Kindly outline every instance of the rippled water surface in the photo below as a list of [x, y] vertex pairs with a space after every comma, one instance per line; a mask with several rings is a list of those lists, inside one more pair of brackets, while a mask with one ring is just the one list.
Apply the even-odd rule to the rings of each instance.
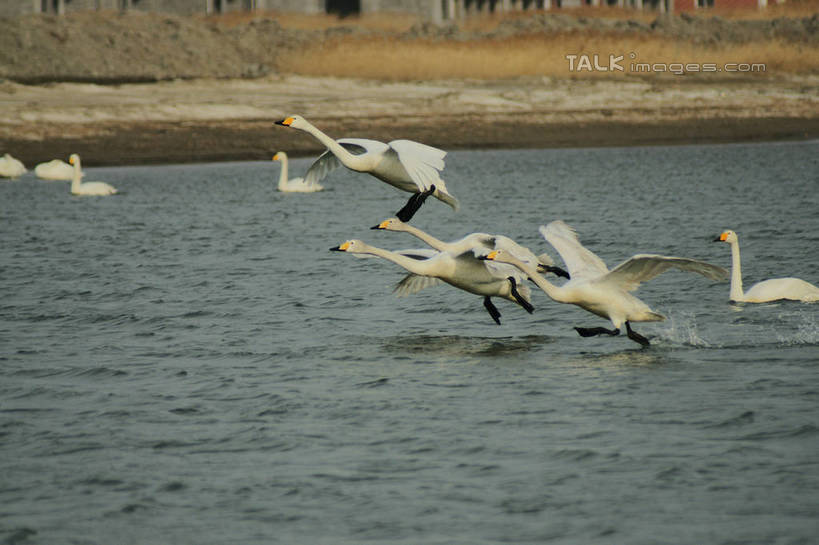
[[[335, 544], [384, 543], [429, 544], [556, 543], [815, 544], [819, 523], [819, 305], [790, 302], [740, 306], [728, 303], [728, 284], [672, 271], [642, 286], [638, 294], [668, 321], [634, 326], [653, 342], [646, 350], [622, 336], [581, 339], [572, 326], [607, 326], [607, 322], [572, 306], [558, 305], [534, 288], [534, 315], [500, 299], [503, 325], [495, 325], [477, 297], [444, 285], [401, 299], [390, 292], [403, 273], [391, 263], [327, 251], [350, 237], [391, 249], [421, 247], [410, 235], [368, 229], [403, 206], [406, 195], [363, 175], [338, 170], [325, 181], [327, 192], [283, 195], [275, 190], [276, 164], [256, 163], [87, 169], [86, 180], [106, 180], [124, 193], [110, 198], [71, 198], [67, 183], [36, 181], [32, 175], [0, 185], [0, 538], [3, 544]], [[699, 147], [451, 152], [444, 178], [463, 205], [458, 214], [431, 198], [412, 222], [447, 241], [477, 230], [509, 235], [538, 252], [552, 251], [536, 228], [559, 218], [576, 227], [584, 243], [612, 266], [636, 252], [681, 255], [730, 266], [729, 247], [711, 240], [727, 227], [739, 232], [746, 283], [789, 274], [819, 284], [819, 146], [810, 142]], [[310, 160], [291, 160], [291, 173], [302, 174]]]

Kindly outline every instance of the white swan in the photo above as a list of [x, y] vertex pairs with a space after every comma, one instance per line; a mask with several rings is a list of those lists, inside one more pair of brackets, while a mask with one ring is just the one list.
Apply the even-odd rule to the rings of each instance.
[[74, 171], [71, 186], [71, 193], [75, 195], [96, 196], [104, 196], [116, 194], [117, 190], [109, 184], [102, 182], [88, 182], [82, 183], [81, 163], [80, 158], [77, 154], [72, 154], [69, 159], [69, 163], [73, 165]]
[[16, 178], [22, 175], [27, 171], [23, 163], [6, 152], [3, 157], [0, 157], [0, 177], [11, 178]]
[[317, 192], [323, 190], [323, 187], [317, 183], [308, 184], [303, 178], [294, 178], [288, 179], [288, 158], [286, 152], [280, 151], [273, 156], [272, 161], [281, 161], [281, 170], [278, 183], [278, 190], [282, 192]]
[[370, 229], [384, 230], [408, 233], [423, 241], [431, 247], [437, 250], [457, 254], [481, 247], [489, 249], [505, 249], [511, 251], [517, 258], [534, 266], [542, 273], [550, 272], [569, 279], [569, 274], [560, 267], [555, 266], [553, 259], [546, 253], [537, 256], [529, 249], [519, 244], [512, 239], [502, 235], [492, 235], [484, 233], [472, 233], [456, 241], [450, 242], [442, 241], [428, 233], [397, 218], [388, 218]]
[[521, 306], [530, 313], [534, 310], [530, 302], [531, 293], [529, 287], [524, 283], [525, 277], [513, 269], [490, 269], [471, 250], [457, 255], [446, 252], [436, 252], [416, 255], [412, 255], [413, 251], [394, 252], [371, 246], [354, 238], [330, 250], [348, 252], [353, 254], [377, 256], [392, 262], [406, 269], [409, 273], [396, 287], [396, 292], [400, 295], [407, 295], [436, 284], [442, 281], [462, 290], [484, 297], [484, 306], [496, 323], [500, 325], [500, 313], [491, 301], [491, 297], [502, 297]]
[[814, 302], [819, 301], [819, 288], [803, 280], [794, 277], [772, 279], [760, 282], [751, 287], [747, 292], [743, 292], [739, 243], [737, 234], [731, 230], [726, 230], [714, 242], [726, 242], [730, 244], [732, 255], [732, 267], [730, 293], [730, 300], [737, 302], [759, 303], [785, 299], [806, 302]]
[[529, 265], [515, 258], [510, 252], [499, 250], [487, 254], [486, 259], [512, 264], [522, 270], [551, 298], [557, 302], [576, 305], [592, 313], [612, 321], [613, 331], [602, 327], [592, 328], [575, 328], [580, 335], [585, 337], [602, 334], [619, 335], [621, 326], [625, 324], [628, 337], [644, 346], [651, 344], [646, 338], [631, 329], [630, 322], [663, 321], [665, 317], [653, 311], [642, 301], [629, 293], [637, 289], [640, 283], [651, 279], [673, 267], [690, 272], [694, 272], [714, 280], [724, 279], [728, 273], [725, 269], [697, 260], [684, 258], [645, 254], [635, 255], [610, 271], [599, 257], [581, 245], [574, 230], [562, 221], [554, 221], [545, 227], [541, 226], [540, 232], [558, 252], [569, 269], [571, 279], [560, 287], [551, 284]]
[[394, 140], [387, 144], [374, 140], [351, 138], [335, 140], [324, 133], [300, 116], [293, 115], [275, 123], [280, 125], [302, 130], [312, 135], [329, 149], [314, 162], [305, 175], [305, 180], [309, 183], [319, 182], [332, 170], [342, 165], [354, 171], [367, 173], [399, 189], [414, 194], [407, 203], [396, 215], [403, 221], [409, 221], [430, 194], [457, 210], [459, 201], [449, 193], [439, 173], [445, 166], [444, 159], [446, 152], [439, 149], [409, 140]]
[[51, 161], [37, 164], [34, 169], [34, 173], [38, 178], [48, 180], [72, 180], [74, 173], [74, 168], [69, 164], [59, 159], [55, 159]]

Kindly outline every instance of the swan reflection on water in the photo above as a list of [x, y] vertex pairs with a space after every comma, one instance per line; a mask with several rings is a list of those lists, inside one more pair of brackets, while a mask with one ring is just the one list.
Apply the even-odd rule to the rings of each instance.
[[413, 336], [396, 336], [384, 338], [383, 347], [387, 352], [398, 352], [411, 355], [432, 354], [447, 356], [503, 356], [518, 353], [522, 353], [538, 349], [545, 345], [556, 342], [555, 338], [545, 335], [530, 335], [511, 337], [488, 337], [445, 335], [440, 336], [430, 335], [417, 335]]

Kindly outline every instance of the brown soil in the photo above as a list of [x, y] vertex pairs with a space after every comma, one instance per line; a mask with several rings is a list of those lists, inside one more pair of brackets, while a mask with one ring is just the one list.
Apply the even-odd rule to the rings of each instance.
[[[673, 76], [570, 79], [530, 77], [490, 81], [457, 80], [391, 83], [349, 79], [276, 75], [277, 58], [308, 40], [372, 31], [338, 27], [320, 30], [290, 30], [265, 17], [230, 26], [203, 19], [147, 14], [88, 13], [64, 17], [32, 16], [0, 21], [0, 87], [0, 151], [20, 158], [28, 165], [78, 152], [88, 165], [254, 159], [268, 159], [279, 149], [295, 155], [317, 153], [322, 147], [305, 133], [274, 126], [272, 122], [294, 112], [303, 115], [332, 136], [365, 137], [387, 140], [409, 138], [444, 148], [594, 146], [819, 138], [819, 75], [773, 75], [738, 77]], [[506, 35], [517, 32], [551, 32], [552, 28], [609, 26], [623, 32], [670, 33], [692, 41], [713, 39], [743, 41], [757, 35], [773, 35], [805, 43], [816, 42], [818, 17], [767, 21], [714, 21], [697, 26], [691, 18], [659, 19], [652, 24], [545, 15], [523, 22], [507, 21], [485, 35]], [[472, 39], [474, 32], [417, 25], [401, 36], [437, 39]], [[710, 35], [701, 33], [708, 25], [714, 26]]]

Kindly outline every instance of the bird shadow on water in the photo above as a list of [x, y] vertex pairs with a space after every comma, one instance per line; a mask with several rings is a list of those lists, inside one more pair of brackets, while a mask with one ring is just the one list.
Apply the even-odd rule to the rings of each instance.
[[509, 337], [495, 337], [491, 338], [472, 336], [448, 335], [413, 335], [409, 336], [395, 336], [383, 338], [382, 347], [387, 353], [411, 357], [434, 354], [438, 356], [463, 357], [499, 357], [528, 352], [554, 342], [553, 338], [543, 335], [533, 335]]

